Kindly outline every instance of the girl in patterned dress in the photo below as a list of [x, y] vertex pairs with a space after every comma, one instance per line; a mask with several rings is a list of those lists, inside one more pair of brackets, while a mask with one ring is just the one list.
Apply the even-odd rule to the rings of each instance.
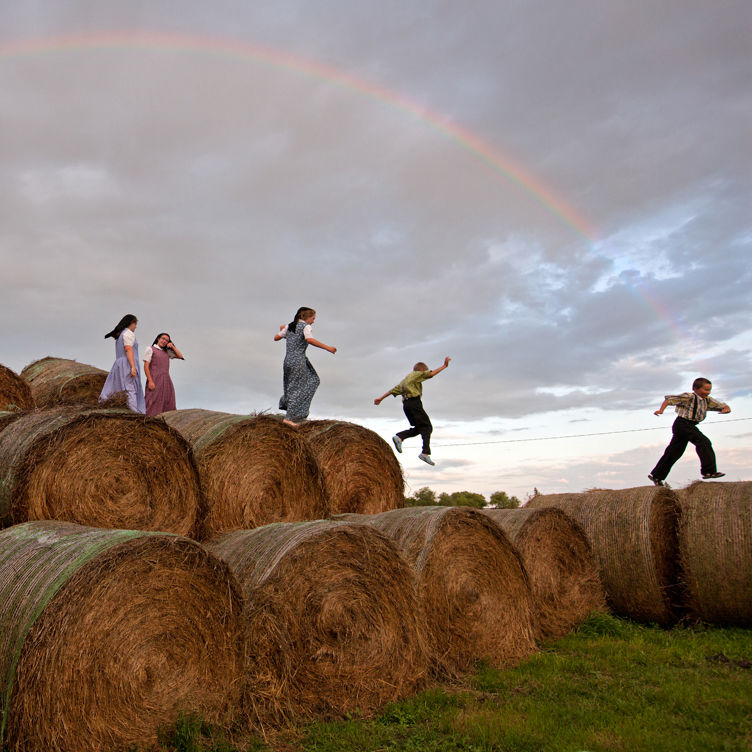
[[144, 363], [144, 370], [147, 380], [145, 396], [146, 415], [153, 416], [176, 409], [175, 389], [169, 373], [170, 360], [175, 358], [184, 359], [182, 354], [175, 346], [168, 333], [163, 332], [157, 335], [152, 345], [146, 349], [143, 357]]
[[306, 348], [310, 344], [334, 354], [338, 350], [334, 347], [329, 346], [313, 338], [311, 329], [316, 317], [316, 311], [308, 307], [300, 307], [296, 313], [293, 321], [286, 325], [282, 325], [278, 333], [274, 335], [274, 341], [286, 339], [286, 353], [283, 366], [283, 395], [279, 402], [279, 409], [287, 412], [283, 422], [295, 427], [307, 418], [314, 394], [319, 385], [320, 380], [314, 368], [306, 356]]

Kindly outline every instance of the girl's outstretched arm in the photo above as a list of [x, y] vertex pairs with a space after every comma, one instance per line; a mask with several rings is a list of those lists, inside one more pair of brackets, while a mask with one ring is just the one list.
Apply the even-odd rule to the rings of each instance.
[[337, 348], [335, 347], [329, 346], [311, 337], [312, 338], [306, 338], [306, 342], [309, 344], [325, 350], [333, 354], [337, 353]]

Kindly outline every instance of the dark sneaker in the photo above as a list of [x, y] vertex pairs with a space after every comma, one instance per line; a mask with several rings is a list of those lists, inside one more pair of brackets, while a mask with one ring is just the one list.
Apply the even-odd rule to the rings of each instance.
[[402, 453], [402, 441], [399, 436], [396, 435], [392, 437], [392, 440], [396, 449], [397, 453]]
[[702, 478], [705, 479], [714, 479], [722, 477], [726, 476], [725, 475], [725, 473], [721, 472], [713, 472], [715, 473], [710, 473], [702, 474]]
[[666, 485], [664, 480], [658, 478], [651, 474], [649, 474], [648, 477], [656, 486], [664, 486]]
[[435, 466], [435, 463], [429, 455], [422, 453], [418, 455], [418, 458], [423, 461], [432, 466]]

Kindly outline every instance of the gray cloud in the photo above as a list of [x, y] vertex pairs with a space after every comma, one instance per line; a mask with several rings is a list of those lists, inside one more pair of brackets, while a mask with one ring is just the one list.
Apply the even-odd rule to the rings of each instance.
[[[310, 354], [323, 378], [314, 411], [360, 421], [399, 419], [397, 408], [375, 413], [371, 400], [400, 379], [416, 359], [438, 365], [447, 353], [455, 358], [450, 370], [425, 387], [429, 412], [448, 421], [476, 421], [479, 431], [494, 430], [488, 420], [529, 419], [587, 409], [614, 416], [647, 409], [665, 393], [684, 390], [696, 370], [708, 374], [727, 398], [749, 398], [750, 185], [747, 152], [752, 64], [741, 21], [746, 2], [672, 1], [649, 7], [625, 2], [520, 3], [400, 3], [282, 2], [259, 7], [234, 0], [183, 4], [179, 19], [165, 3], [36, 2], [0, 9], [0, 262], [4, 271], [2, 362], [16, 369], [45, 354], [68, 356], [109, 368], [113, 348], [101, 337], [125, 311], [138, 314], [142, 343], [166, 327], [189, 357], [174, 368], [179, 403], [238, 412], [273, 408], [278, 397], [282, 348], [271, 337], [301, 303], [318, 308], [317, 337], [340, 348], [335, 358], [319, 350]], [[2, 54], [13, 42], [116, 31], [163, 33], [164, 43], [59, 48], [34, 54]], [[312, 68], [305, 74], [249, 54], [260, 46], [332, 67], [363, 82], [347, 89]], [[420, 105], [464, 129], [464, 144], [400, 107], [398, 100]], [[505, 163], [549, 192], [536, 195], [500, 167]], [[189, 35], [215, 47], [170, 47], [170, 35]], [[472, 134], [488, 146], [483, 154], [467, 149]], [[223, 41], [245, 45], [246, 55], [233, 53]], [[392, 94], [367, 93], [366, 81]], [[564, 201], [563, 215], [551, 210], [553, 199]]]

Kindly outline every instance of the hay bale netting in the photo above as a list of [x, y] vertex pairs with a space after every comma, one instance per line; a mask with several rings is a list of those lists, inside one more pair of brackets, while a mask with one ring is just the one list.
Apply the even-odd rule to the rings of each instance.
[[581, 525], [589, 539], [609, 606], [617, 614], [639, 621], [667, 625], [673, 623], [681, 612], [680, 567], [678, 557], [678, 524], [680, 511], [676, 495], [669, 489], [650, 486], [619, 490], [594, 490], [583, 493], [539, 495], [528, 502], [527, 508], [559, 507]]
[[424, 626], [416, 599], [412, 571], [392, 540], [370, 526], [320, 520], [311, 522], [277, 523], [247, 531], [231, 532], [207, 544], [208, 549], [228, 563], [241, 584], [246, 603], [247, 655], [247, 712], [263, 721], [284, 716], [341, 715], [354, 711], [368, 713], [421, 687], [427, 672]]
[[320, 420], [304, 422], [298, 429], [310, 444], [323, 473], [333, 513], [352, 513], [373, 514], [404, 507], [404, 481], [401, 467], [391, 447], [376, 433], [360, 425], [341, 421]]
[[455, 677], [470, 669], [477, 660], [485, 659], [497, 667], [508, 666], [530, 655], [535, 649], [534, 603], [529, 581], [519, 554], [501, 528], [480, 512], [464, 507], [410, 507], [373, 516], [341, 515], [341, 519], [366, 522], [385, 533], [396, 542], [415, 572], [419, 599], [426, 619], [432, 668], [438, 678]]
[[677, 493], [682, 512], [679, 530], [679, 544], [684, 576], [686, 605], [692, 616], [714, 624], [752, 627], [752, 481], [716, 483], [697, 482]]
[[107, 377], [107, 371], [69, 359], [46, 357], [28, 364], [22, 371], [21, 375], [29, 385], [37, 407], [51, 407], [63, 404], [74, 404], [97, 405], [102, 388]]
[[318, 519], [328, 516], [329, 506], [322, 473], [307, 442], [299, 436], [295, 429], [268, 415], [236, 415], [199, 409], [164, 412], [161, 417], [192, 445], [198, 468], [201, 485], [208, 507], [204, 522], [204, 536], [208, 538], [231, 530], [248, 529], [271, 523]]
[[194, 535], [203, 509], [198, 476], [189, 444], [162, 420], [122, 410], [104, 410], [62, 406], [23, 414], [0, 431], [0, 527], [32, 520], [55, 519], [99, 527], [165, 531], [185, 535]]
[[549, 640], [563, 636], [585, 619], [593, 611], [605, 609], [605, 598], [597, 567], [586, 535], [580, 525], [562, 510], [555, 508], [536, 509], [490, 509], [481, 511], [502, 527], [520, 553], [528, 575], [535, 601], [537, 633], [538, 639]]
[[10, 369], [0, 363], [0, 411], [20, 411], [32, 409], [34, 406], [34, 401], [29, 384], [20, 376]]
[[82, 752], [150, 746], [156, 742], [158, 726], [172, 724], [181, 712], [195, 711], [213, 723], [227, 723], [240, 698], [243, 654], [242, 597], [229, 568], [197, 543], [178, 536], [123, 530], [105, 530], [47, 521], [15, 526], [0, 532], [0, 711], [3, 742], [9, 752], [36, 750]]

